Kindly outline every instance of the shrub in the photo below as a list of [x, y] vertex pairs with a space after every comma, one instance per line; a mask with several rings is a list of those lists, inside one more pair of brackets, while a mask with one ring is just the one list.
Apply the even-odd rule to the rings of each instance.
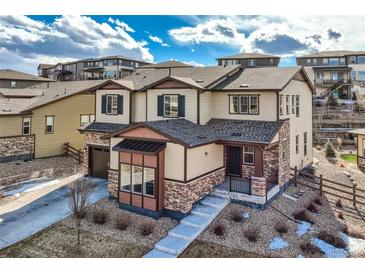
[[287, 233], [289, 229], [287, 224], [284, 222], [277, 222], [275, 226], [275, 229], [278, 233], [283, 234]]
[[343, 208], [342, 202], [341, 199], [338, 199], [335, 204], [337, 206], [335, 207]]
[[255, 227], [254, 228], [250, 228], [248, 229], [244, 232], [244, 236], [251, 242], [257, 242], [257, 241], [259, 237], [259, 229]]
[[127, 215], [125, 214], [121, 214], [123, 215], [120, 215], [116, 218], [115, 223], [115, 227], [121, 230], [126, 230], [129, 225], [130, 225], [130, 217]]
[[327, 105], [332, 106], [337, 106], [338, 104], [337, 99], [334, 97], [333, 93], [331, 93], [328, 98], [327, 101]]
[[360, 227], [356, 226], [352, 226], [346, 225], [343, 230], [343, 232], [349, 236], [354, 238], [363, 239], [365, 240], [365, 233], [362, 232]]
[[331, 145], [330, 141], [327, 141], [327, 142], [325, 146], [325, 156], [331, 158], [332, 158], [336, 157], [336, 154], [332, 144]]
[[0, 191], [0, 200], [4, 198], [4, 194]]
[[108, 212], [106, 210], [102, 209], [97, 209], [93, 211], [93, 219], [94, 223], [101, 224], [102, 224], [106, 223], [108, 216]]
[[322, 240], [338, 248], [345, 248], [346, 246], [345, 242], [339, 237], [335, 235], [329, 233], [325, 231], [320, 231], [317, 237]]
[[301, 210], [301, 211], [294, 213], [293, 216], [296, 220], [304, 221], [309, 223], [314, 224], [314, 221], [312, 219], [305, 210]]
[[151, 234], [152, 234], [152, 233], [154, 229], [154, 222], [150, 220], [142, 222], [139, 228], [140, 230], [140, 234], [143, 236], [147, 236]]
[[314, 203], [318, 205], [322, 205], [322, 201], [320, 197], [318, 197], [314, 199], [313, 202]]
[[320, 253], [322, 253], [318, 247], [309, 242], [305, 242], [305, 243], [300, 244], [300, 248], [303, 253], [307, 254], [312, 255]]
[[308, 205], [307, 210], [314, 213], [317, 213], [318, 211], [317, 207], [313, 204], [315, 203], [312, 203]]
[[230, 216], [233, 221], [237, 222], [241, 222], [243, 221], [243, 217], [241, 212], [238, 208], [234, 208], [230, 213]]
[[344, 219], [344, 214], [342, 212], [338, 212], [337, 215], [338, 218], [340, 219]]
[[219, 223], [218, 223], [214, 225], [213, 230], [214, 234], [219, 235], [217, 236], [221, 236], [224, 235], [225, 231], [225, 226], [223, 224]]

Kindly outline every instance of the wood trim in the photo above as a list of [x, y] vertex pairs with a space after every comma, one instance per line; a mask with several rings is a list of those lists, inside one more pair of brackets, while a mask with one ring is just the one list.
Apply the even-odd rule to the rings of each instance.
[[200, 175], [185, 181], [183, 180], [173, 179], [165, 177], [164, 180], [169, 181], [175, 182], [177, 183], [186, 184], [203, 177], [207, 175], [223, 168], [225, 168], [224, 164], [223, 166], [220, 167], [209, 171], [204, 173]]
[[187, 179], [187, 147], [184, 147], [184, 180], [186, 183]]
[[197, 124], [201, 125], [200, 124], [200, 92], [201, 91], [197, 90]]

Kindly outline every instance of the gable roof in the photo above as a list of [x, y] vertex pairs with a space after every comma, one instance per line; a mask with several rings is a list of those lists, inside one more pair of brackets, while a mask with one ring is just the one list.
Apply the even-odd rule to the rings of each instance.
[[165, 68], [169, 68], [186, 67], [193, 67], [192, 65], [184, 63], [179, 61], [173, 60], [169, 61], [166, 61], [154, 64], [146, 65], [144, 65], [137, 68], [140, 69], [148, 69]]
[[48, 64], [40, 63], [37, 68], [37, 70], [41, 69], [45, 69], [52, 68], [56, 66], [56, 64]]
[[18, 97], [23, 98], [30, 98], [38, 96], [42, 94], [42, 91], [38, 89], [34, 88], [15, 89], [13, 88], [0, 88], [0, 95], [4, 96], [5, 97], [10, 97], [14, 98]]
[[351, 55], [365, 55], [365, 51], [355, 51], [343, 50], [340, 50], [336, 51], [323, 51], [306, 55], [296, 57], [299, 58], [306, 58], [319, 57], [317, 58], [324, 57], [345, 57]]
[[22, 72], [9, 69], [0, 69], [0, 79], [7, 80], [19, 80], [30, 81], [49, 82], [53, 82], [54, 80], [49, 79]]
[[251, 59], [253, 58], [258, 59], [275, 58], [281, 58], [278, 56], [265, 54], [259, 53], [240, 53], [238, 54], [227, 56], [216, 58], [217, 60], [224, 59]]
[[13, 115], [20, 114], [22, 111], [36, 100], [35, 98], [11, 98], [1, 97], [0, 95], [0, 116], [5, 115]]

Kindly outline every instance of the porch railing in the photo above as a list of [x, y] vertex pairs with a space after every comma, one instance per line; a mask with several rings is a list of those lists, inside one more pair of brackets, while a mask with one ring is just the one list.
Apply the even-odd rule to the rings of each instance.
[[251, 179], [247, 179], [237, 178], [230, 176], [229, 177], [229, 188], [230, 192], [236, 192], [243, 193], [251, 195]]

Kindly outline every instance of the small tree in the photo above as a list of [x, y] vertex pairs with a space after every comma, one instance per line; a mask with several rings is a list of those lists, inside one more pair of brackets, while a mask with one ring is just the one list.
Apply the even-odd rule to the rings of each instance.
[[336, 140], [338, 147], [338, 148], [341, 152], [342, 146], [342, 140], [339, 136]]
[[85, 180], [84, 179], [80, 179], [73, 182], [69, 184], [69, 207], [71, 211], [77, 235], [77, 245], [80, 245], [80, 233], [81, 219], [85, 217], [86, 212], [87, 202], [88, 198], [92, 192], [93, 188], [93, 183], [89, 179]]
[[325, 156], [328, 157], [334, 158], [336, 155], [335, 151], [332, 145], [329, 140], [328, 140], [325, 146]]
[[337, 104], [338, 104], [336, 99], [333, 94], [334, 93], [330, 93], [330, 94], [327, 100], [327, 105], [333, 106], [337, 106]]

